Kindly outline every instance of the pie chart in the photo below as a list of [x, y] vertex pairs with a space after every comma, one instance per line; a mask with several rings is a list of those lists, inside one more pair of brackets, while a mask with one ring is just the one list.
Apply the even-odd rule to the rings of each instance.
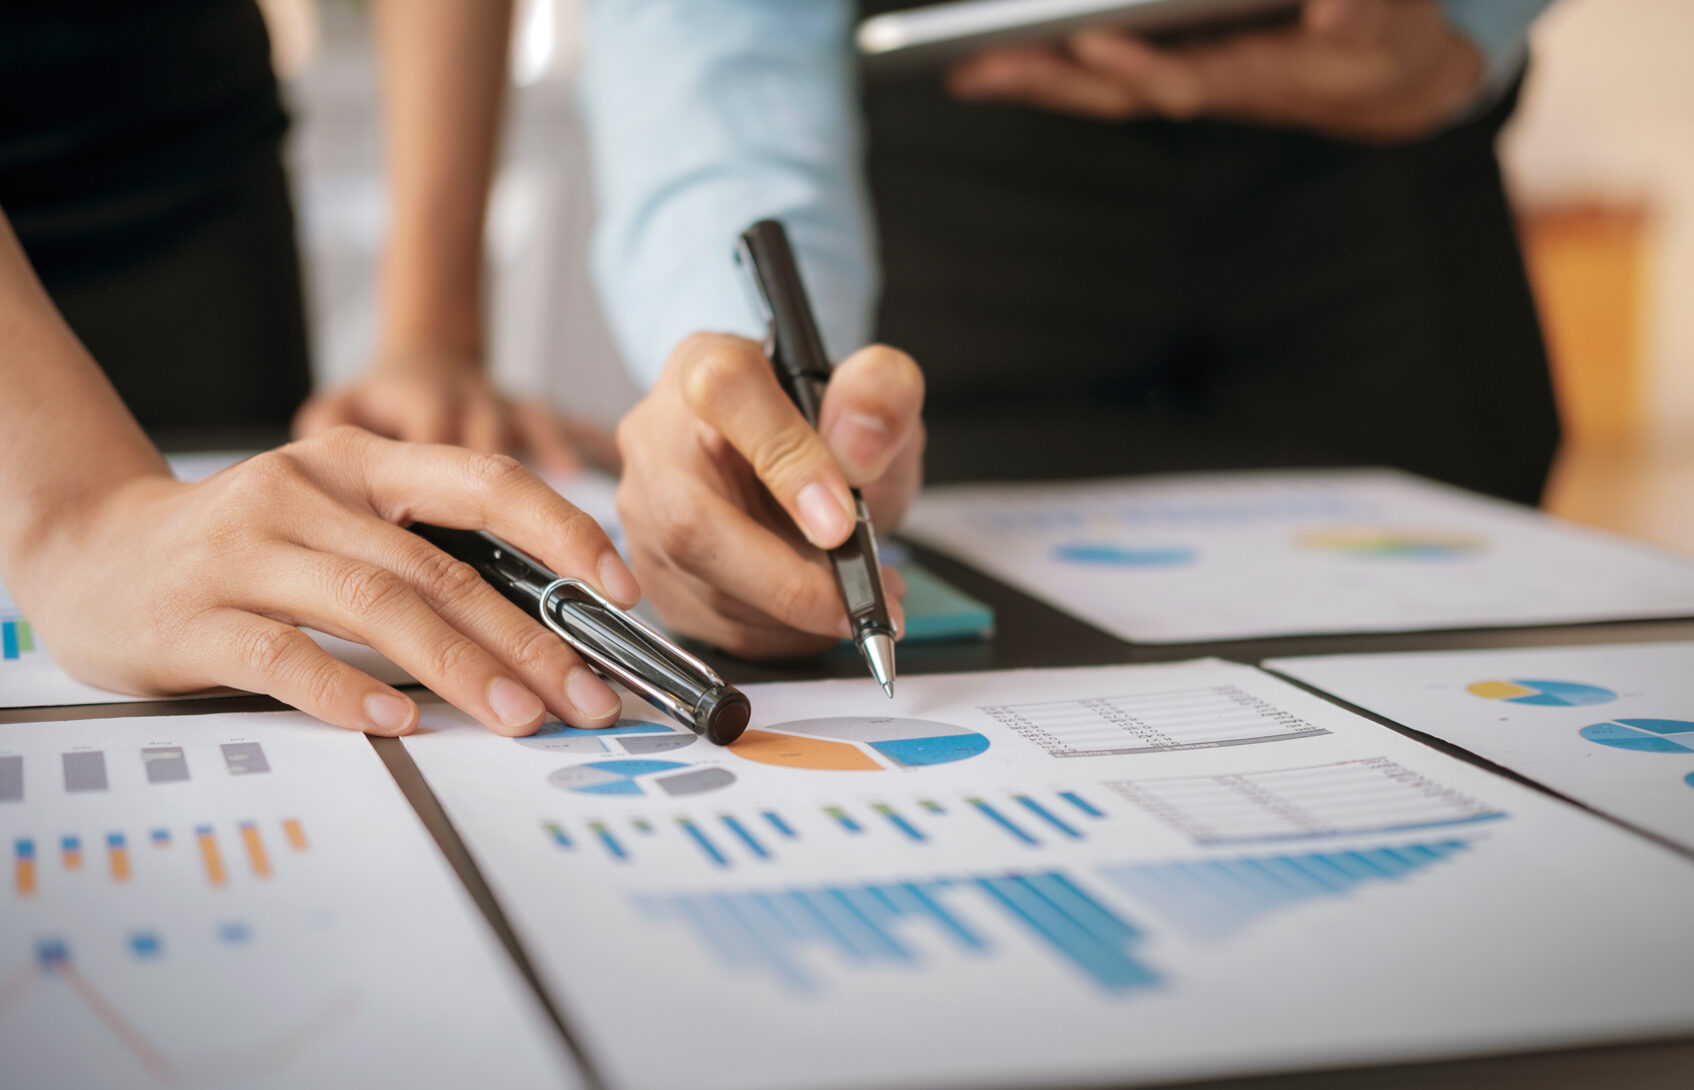
[[571, 727], [556, 721], [549, 721], [534, 735], [514, 740], [521, 746], [545, 751], [584, 754], [603, 754], [625, 752], [632, 754], [648, 754], [679, 749], [694, 743], [696, 736], [671, 725], [632, 719], [620, 719], [614, 725], [596, 730]]
[[1478, 697], [1526, 705], [1568, 707], [1602, 704], [1616, 699], [1616, 694], [1610, 690], [1596, 686], [1571, 682], [1538, 679], [1481, 680], [1468, 686], [1466, 690]]
[[1642, 718], [1629, 718], [1596, 724], [1583, 728], [1580, 733], [1583, 738], [1611, 747], [1647, 752], [1683, 754], [1694, 753], [1694, 721]]
[[1132, 547], [1110, 543], [1084, 543], [1057, 544], [1053, 550], [1054, 559], [1064, 562], [1089, 566], [1115, 568], [1160, 567], [1190, 563], [1195, 557], [1194, 549], [1179, 547]]
[[718, 767], [698, 767], [677, 761], [626, 759], [591, 762], [559, 769], [548, 776], [548, 783], [574, 793], [604, 796], [645, 797], [673, 797], [699, 794], [723, 788], [735, 782], [734, 772]]
[[1397, 559], [1442, 560], [1463, 558], [1483, 551], [1487, 545], [1483, 539], [1467, 535], [1372, 527], [1339, 527], [1303, 533], [1298, 542], [1306, 548], [1366, 559]]
[[790, 721], [748, 731], [729, 748], [731, 753], [755, 762], [793, 768], [839, 771], [880, 771], [895, 768], [912, 768], [949, 763], [976, 756], [990, 748], [986, 735], [947, 723], [901, 718], [838, 717]]

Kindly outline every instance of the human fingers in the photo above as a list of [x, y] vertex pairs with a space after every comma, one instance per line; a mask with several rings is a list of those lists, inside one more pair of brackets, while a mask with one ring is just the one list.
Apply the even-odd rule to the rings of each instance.
[[317, 394], [307, 400], [296, 413], [293, 419], [291, 430], [294, 437], [303, 438], [313, 436], [340, 426], [356, 424], [357, 420], [349, 395], [345, 392], [331, 394]]
[[991, 50], [954, 67], [949, 73], [948, 88], [954, 96], [967, 101], [993, 101], [1019, 103], [1097, 120], [1122, 121], [1144, 113], [1144, 105], [1133, 89], [1090, 70], [1052, 50]]
[[908, 354], [886, 346], [872, 345], [852, 354], [834, 369], [822, 403], [819, 430], [850, 484], [859, 488], [882, 477], [892, 462], [920, 426], [924, 396], [924, 378], [916, 363]]
[[332, 725], [377, 735], [394, 736], [411, 732], [418, 721], [418, 708], [409, 697], [330, 655], [297, 627], [239, 609], [222, 608], [200, 616], [196, 625], [195, 672], [204, 671], [207, 684], [220, 684], [269, 695]]
[[561, 476], [573, 473], [582, 468], [582, 460], [568, 438], [565, 426], [545, 406], [531, 402], [525, 402], [514, 406], [511, 415], [518, 447], [527, 452], [544, 474]]
[[544, 719], [546, 709], [542, 701], [487, 650], [443, 619], [401, 575], [381, 566], [297, 546], [280, 546], [261, 562], [265, 575], [237, 597], [240, 606], [367, 644], [491, 730], [510, 736], [531, 734]]
[[648, 599], [668, 628], [689, 637], [703, 641], [728, 653], [749, 660], [785, 659], [815, 656], [831, 649], [844, 637], [840, 635], [820, 635], [799, 631], [780, 622], [755, 620], [740, 615], [728, 616], [695, 592], [704, 584], [675, 569], [649, 567], [644, 568], [648, 589]]
[[790, 628], [836, 639], [849, 634], [844, 608], [830, 572], [814, 552], [809, 557], [724, 497], [695, 481], [670, 480], [662, 482], [646, 481], [648, 492], [632, 502], [632, 484], [620, 489], [620, 504], [631, 541], [639, 544], [636, 559], [646, 573], [661, 565], [673, 567], [727, 598], [746, 603]]
[[621, 700], [568, 646], [534, 616], [506, 600], [469, 565], [455, 559], [422, 538], [370, 515], [356, 519], [320, 519], [304, 538], [304, 545], [395, 572], [446, 622], [485, 649], [546, 704], [549, 711], [574, 727], [609, 726], [621, 711]]
[[469, 449], [494, 453], [506, 452], [512, 449], [512, 435], [508, 423], [508, 411], [502, 400], [491, 388], [484, 387], [468, 393], [460, 413], [459, 441]]
[[[664, 577], [669, 582], [683, 587], [692, 599], [727, 621], [752, 628], [792, 630], [790, 625], [753, 603], [730, 594], [720, 587], [673, 565], [668, 567]], [[905, 614], [902, 600], [906, 592], [905, 580], [894, 568], [884, 565], [880, 567], [890, 615], [898, 639], [905, 631]], [[828, 633], [815, 633], [819, 639], [842, 639], [850, 636], [850, 629], [845, 624], [845, 608], [837, 587], [830, 607], [841, 620], [832, 636]], [[825, 561], [813, 562], [828, 574], [832, 588], [834, 578]]]
[[1363, 44], [1374, 41], [1392, 17], [1391, 0], [1307, 0], [1301, 14], [1301, 27], [1313, 36], [1337, 42]]
[[755, 475], [815, 547], [826, 548], [838, 545], [852, 532], [855, 515], [847, 481], [825, 443], [783, 391], [761, 349], [749, 339], [720, 335], [696, 334], [679, 351], [676, 379], [688, 408], [702, 422], [719, 434], [751, 465]]
[[1071, 41], [1071, 52], [1078, 64], [1097, 75], [1114, 82], [1146, 109], [1165, 117], [1176, 119], [1193, 118], [1207, 109], [1209, 87], [1204, 78], [1205, 74], [1184, 51], [1158, 49], [1133, 36], [1104, 30], [1078, 32]]
[[487, 530], [534, 556], [559, 574], [587, 580], [619, 605], [630, 606], [640, 599], [639, 585], [600, 526], [512, 457], [440, 445], [404, 445], [355, 432], [339, 435], [368, 505], [384, 520], [403, 525], [417, 520], [455, 528]]

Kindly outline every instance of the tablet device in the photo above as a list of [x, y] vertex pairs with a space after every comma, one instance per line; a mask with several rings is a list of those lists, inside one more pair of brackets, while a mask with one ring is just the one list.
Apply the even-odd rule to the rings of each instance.
[[1113, 27], [1160, 40], [1226, 32], [1292, 21], [1300, 9], [1299, 0], [954, 0], [868, 18], [857, 27], [857, 45], [866, 62], [880, 67], [943, 63], [994, 45], [1060, 40], [1079, 29], [1097, 26]]

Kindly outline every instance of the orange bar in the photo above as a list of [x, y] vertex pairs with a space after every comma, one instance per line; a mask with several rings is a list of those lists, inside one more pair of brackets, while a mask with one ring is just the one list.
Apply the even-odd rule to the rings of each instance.
[[114, 881], [121, 882], [128, 881], [131, 875], [130, 862], [126, 844], [122, 834], [109, 834], [107, 838], [111, 876]]
[[226, 884], [227, 879], [212, 826], [198, 826], [195, 830], [209, 884], [220, 888]]
[[80, 841], [78, 837], [68, 836], [61, 839], [63, 865], [68, 870], [80, 870], [83, 862]]
[[300, 822], [296, 819], [286, 819], [282, 823], [286, 838], [291, 848], [297, 851], [305, 851], [308, 847], [307, 839]]
[[271, 874], [271, 866], [258, 830], [253, 822], [241, 822], [240, 827], [241, 835], [255, 876], [267, 879]]

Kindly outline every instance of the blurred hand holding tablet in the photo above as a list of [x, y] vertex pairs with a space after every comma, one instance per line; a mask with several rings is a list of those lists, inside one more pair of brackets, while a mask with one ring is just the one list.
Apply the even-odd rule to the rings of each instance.
[[1060, 40], [1074, 32], [1093, 27], [1108, 27], [1153, 38], [1165, 39], [1237, 30], [1288, 21], [1298, 13], [1300, 5], [1292, 0], [955, 0], [868, 18], [859, 25], [856, 38], [861, 55], [878, 65], [937, 64], [998, 45]]

